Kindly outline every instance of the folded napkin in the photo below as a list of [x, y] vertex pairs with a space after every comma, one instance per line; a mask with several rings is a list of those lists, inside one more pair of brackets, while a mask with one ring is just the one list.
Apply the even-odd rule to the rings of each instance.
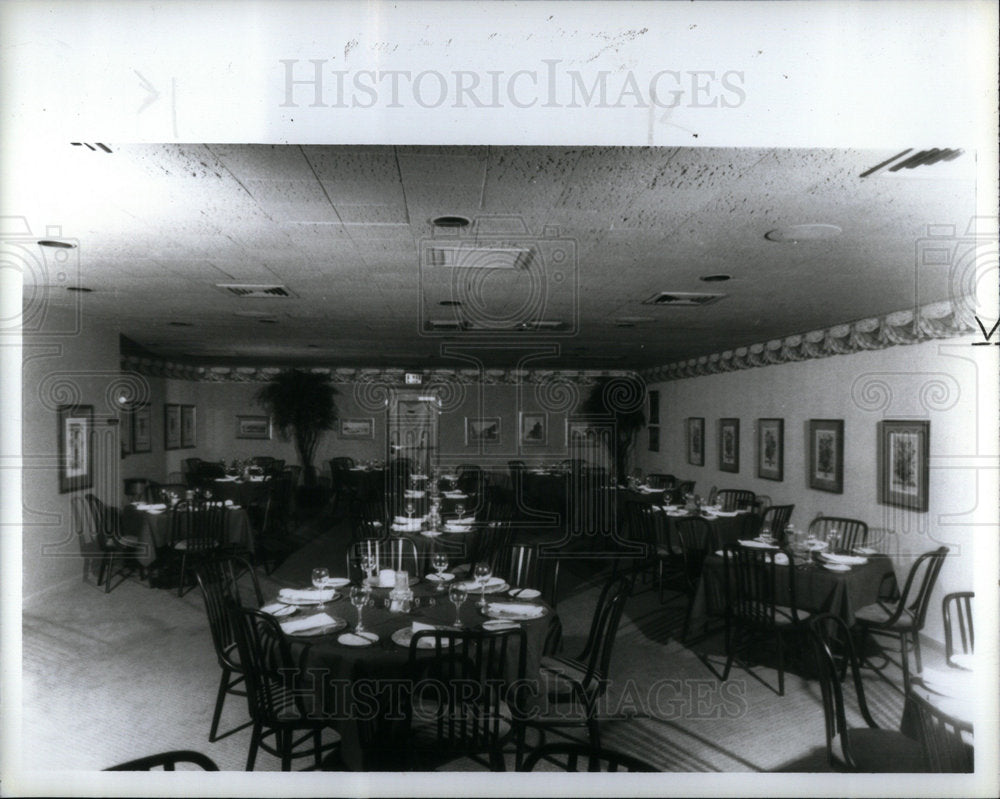
[[867, 558], [860, 556], [845, 555], [833, 553], [823, 553], [821, 557], [828, 562], [846, 565], [862, 565], [867, 563]]
[[777, 549], [776, 545], [756, 540], [739, 540], [738, 543], [742, 546], [749, 548], [772, 549]]
[[395, 516], [393, 521], [397, 524], [402, 525], [419, 525], [424, 521], [424, 517], [418, 516], [409, 517], [405, 516]]
[[280, 623], [282, 631], [287, 634], [322, 628], [337, 624], [337, 620], [325, 613], [319, 613], [310, 616], [288, 620]]
[[734, 517], [742, 512], [740, 511], [728, 511], [716, 510], [711, 512], [715, 515], [721, 517]]
[[442, 493], [446, 497], [452, 499], [464, 499], [468, 497], [466, 493], [459, 491], [446, 491]]
[[145, 506], [145, 510], [156, 511], [162, 511], [167, 509], [167, 505], [162, 503], [153, 503]]
[[774, 563], [778, 565], [785, 565], [787, 566], [789, 562], [787, 554], [779, 551], [775, 554], [774, 559]]
[[877, 550], [873, 548], [867, 547], [854, 547], [852, 551], [853, 552], [859, 555], [865, 556], [869, 556], [877, 554]]
[[278, 616], [290, 615], [298, 610], [294, 606], [290, 606], [281, 602], [275, 602], [270, 604], [265, 605], [260, 608], [261, 611], [268, 614]]
[[427, 476], [423, 474], [411, 474], [410, 477], [412, 479], [418, 480], [423, 480], [427, 479]]
[[378, 577], [378, 587], [395, 587], [395, 571], [391, 569], [380, 569]]
[[449, 581], [454, 579], [454, 574], [448, 573], [446, 572], [439, 574], [437, 572], [426, 575], [426, 579], [433, 582], [440, 582]]
[[[485, 589], [488, 590], [495, 589], [505, 585], [505, 581], [499, 577], [492, 577], [486, 582]], [[468, 592], [476, 591], [480, 591], [483, 589], [478, 582], [474, 580], [471, 580], [460, 584], [462, 589]]]
[[438, 625], [424, 623], [417, 621], [413, 621], [411, 624], [411, 630], [414, 634], [420, 631], [429, 630], [435, 630], [440, 629]]
[[298, 601], [306, 601], [327, 602], [333, 600], [336, 593], [334, 589], [298, 589], [282, 588], [279, 592], [279, 600]]
[[442, 474], [441, 479], [452, 481], [458, 479], [458, 476], [455, 474]]
[[487, 606], [487, 612], [499, 615], [528, 619], [540, 617], [544, 614], [544, 607], [536, 605], [517, 603], [489, 603]]
[[427, 492], [421, 490], [408, 489], [404, 491], [404, 496], [407, 498], [423, 498]]
[[509, 629], [515, 629], [520, 626], [518, 622], [513, 620], [489, 620], [482, 623], [482, 628], [487, 631], [499, 631]]

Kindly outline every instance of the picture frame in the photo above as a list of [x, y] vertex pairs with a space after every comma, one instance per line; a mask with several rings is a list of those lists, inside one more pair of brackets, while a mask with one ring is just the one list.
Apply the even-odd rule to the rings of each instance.
[[659, 426], [648, 426], [648, 451], [657, 452], [659, 451], [660, 443], [660, 430]]
[[685, 430], [687, 446], [687, 462], [692, 465], [700, 466], [704, 465], [704, 417], [689, 417], [685, 423]]
[[543, 412], [519, 412], [519, 441], [522, 446], [542, 446], [547, 444], [548, 436], [547, 414]]
[[181, 405], [181, 448], [194, 448], [197, 444], [197, 419], [196, 406], [192, 405]]
[[594, 449], [606, 444], [610, 430], [606, 425], [595, 424], [593, 419], [584, 417], [566, 418], [565, 423], [565, 443], [567, 452], [571, 454], [582, 449]]
[[122, 457], [130, 455], [133, 450], [133, 429], [131, 417], [132, 413], [130, 408], [126, 406], [122, 408], [118, 421], [119, 443]]
[[374, 428], [375, 424], [373, 416], [372, 418], [358, 418], [340, 419], [340, 438], [355, 439], [374, 439]]
[[808, 482], [810, 488], [839, 494], [843, 492], [843, 474], [844, 424], [843, 420], [825, 419], [811, 419], [808, 423]]
[[760, 418], [757, 424], [757, 466], [756, 473], [758, 478], [777, 481], [783, 481], [784, 420], [780, 418]]
[[67, 493], [93, 487], [94, 459], [92, 434], [94, 429], [93, 405], [60, 405], [57, 409], [58, 425], [57, 429], [59, 466], [59, 493]]
[[878, 503], [925, 513], [928, 509], [929, 483], [929, 444], [930, 422], [915, 420], [885, 420], [878, 423], [877, 440], [878, 474]]
[[648, 415], [648, 425], [659, 425], [660, 421], [659, 404], [660, 406], [660, 392], [657, 390], [649, 390], [648, 395], [649, 410]]
[[740, 420], [736, 418], [720, 418], [719, 423], [718, 446], [718, 470], [725, 472], [738, 473], [740, 464]]
[[266, 415], [236, 415], [236, 428], [235, 439], [271, 440], [272, 432], [270, 417]]
[[150, 405], [141, 405], [132, 407], [130, 412], [132, 431], [132, 454], [138, 454], [152, 452], [151, 412]]
[[164, 446], [165, 450], [173, 450], [181, 448], [181, 406], [177, 404], [164, 404]]
[[489, 417], [479, 418], [465, 417], [465, 442], [466, 446], [474, 444], [499, 444], [501, 440], [501, 417]]

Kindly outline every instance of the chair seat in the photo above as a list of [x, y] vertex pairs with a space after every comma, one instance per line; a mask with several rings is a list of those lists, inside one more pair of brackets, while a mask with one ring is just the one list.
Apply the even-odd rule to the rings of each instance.
[[872, 626], [887, 627], [893, 629], [910, 629], [914, 626], [915, 620], [911, 612], [904, 609], [899, 618], [892, 625], [887, 624], [896, 611], [898, 606], [894, 603], [886, 603], [878, 602], [865, 606], [856, 612], [855, 621]]
[[924, 772], [928, 770], [925, 762], [922, 748], [919, 743], [897, 731], [862, 727], [847, 730], [835, 740], [834, 750], [846, 769], [846, 760], [843, 756], [843, 739], [846, 738], [858, 769], [862, 772], [891, 772], [895, 773]]

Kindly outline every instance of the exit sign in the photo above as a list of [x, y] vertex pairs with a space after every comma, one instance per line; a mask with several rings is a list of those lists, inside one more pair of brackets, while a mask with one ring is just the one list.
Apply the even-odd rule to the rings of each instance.
[[422, 374], [418, 373], [405, 373], [405, 384], [410, 385], [418, 385], [422, 383]]

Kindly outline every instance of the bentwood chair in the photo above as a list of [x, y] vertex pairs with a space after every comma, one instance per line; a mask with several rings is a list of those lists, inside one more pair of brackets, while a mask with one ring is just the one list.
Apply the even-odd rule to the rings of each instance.
[[[818, 670], [823, 704], [827, 755], [831, 766], [837, 770], [855, 772], [927, 772], [927, 765], [919, 743], [898, 731], [879, 728], [868, 709], [860, 668], [851, 633], [846, 623], [837, 615], [828, 613], [812, 618], [809, 628]], [[839, 676], [848, 666], [850, 671], [858, 709], [866, 727], [849, 727], [844, 691], [848, 683]], [[839, 662], [847, 665], [842, 669]]]
[[786, 527], [789, 523], [795, 507], [794, 503], [787, 505], [771, 505], [764, 510], [762, 514], [761, 525], [761, 530], [769, 530], [774, 539], [782, 544], [786, 543], [784, 539], [784, 534]]
[[469, 552], [470, 565], [480, 562], [493, 563], [499, 554], [510, 545], [512, 533], [510, 522], [507, 522], [488, 522], [473, 540], [473, 546]]
[[595, 607], [589, 633], [584, 647], [576, 657], [545, 655], [540, 660], [541, 688], [547, 694], [543, 707], [522, 708], [518, 738], [517, 764], [519, 769], [523, 758], [526, 728], [532, 728], [538, 732], [540, 746], [544, 745], [546, 731], [558, 731], [562, 728], [582, 727], [587, 729], [590, 745], [600, 747], [600, 726], [597, 709], [598, 700], [605, 694], [609, 681], [611, 655], [626, 602], [631, 594], [636, 574], [634, 569], [611, 577], [604, 585]]
[[388, 535], [389, 529], [387, 525], [387, 512], [384, 500], [380, 499], [355, 502], [351, 515], [352, 534], [355, 541], [370, 539], [385, 539]]
[[[638, 758], [605, 748], [596, 748], [585, 743], [557, 742], [538, 747], [529, 753], [520, 770], [526, 772], [533, 771], [537, 764], [543, 760], [557, 764], [566, 772], [657, 772], [661, 770]], [[586, 765], [583, 769], [579, 768], [580, 764]]]
[[809, 530], [810, 535], [820, 540], [827, 540], [830, 533], [837, 533], [839, 550], [849, 553], [855, 548], [867, 546], [869, 537], [869, 529], [867, 524], [860, 520], [841, 517], [819, 516], [810, 523]]
[[945, 646], [946, 660], [949, 666], [960, 668], [953, 660], [955, 653], [970, 655], [974, 653], [975, 643], [974, 628], [972, 610], [972, 601], [975, 597], [973, 591], [951, 593], [945, 596], [942, 602], [942, 610], [945, 638]]
[[530, 588], [540, 591], [542, 597], [552, 608], [556, 608], [560, 567], [560, 558], [540, 550], [537, 544], [508, 544], [503, 548], [498, 550], [492, 561], [493, 574], [502, 577], [513, 588]]
[[676, 479], [673, 474], [657, 473], [650, 473], [646, 479], [646, 484], [650, 487], [656, 489], [661, 489], [665, 490], [672, 489], [676, 483]]
[[527, 647], [525, 630], [521, 627], [493, 632], [474, 630], [420, 630], [412, 636], [409, 649], [409, 691], [405, 700], [404, 740], [410, 768], [425, 770], [456, 757], [486, 756], [491, 771], [505, 771], [503, 747], [515, 732], [513, 714], [521, 707], [516, 694], [524, 690]]
[[91, 492], [85, 496], [86, 506], [78, 505], [73, 506], [74, 514], [77, 518], [77, 534], [81, 544], [81, 550], [92, 554], [85, 555], [85, 581], [89, 566], [89, 559], [96, 556], [99, 560], [97, 586], [104, 585], [105, 594], [110, 592], [112, 577], [122, 572], [123, 567], [130, 566], [130, 573], [138, 569], [142, 578], [145, 571], [135, 558], [141, 553], [142, 544], [138, 540], [121, 534], [117, 515], [111, 513], [105, 504]]
[[[679, 576], [681, 580], [681, 587], [688, 599], [681, 641], [687, 641], [690, 631], [690, 626], [695, 597], [700, 583], [705, 559], [714, 546], [715, 542], [712, 527], [706, 519], [699, 517], [683, 517], [672, 520], [677, 542], [683, 555], [683, 572]], [[720, 608], [724, 606], [724, 600], [720, 599], [709, 606]]]
[[974, 773], [974, 750], [970, 740], [974, 729], [970, 723], [949, 715], [934, 705], [921, 692], [911, 692], [907, 697], [907, 701], [914, 704], [920, 724], [920, 734], [924, 757], [929, 771], [939, 773]]
[[[105, 769], [103, 771], [151, 771], [161, 769], [165, 771], [188, 770], [219, 771], [217, 764], [204, 754], [190, 750], [175, 750], [131, 760]], [[178, 769], [177, 765], [189, 765], [195, 767], [191, 769]]]
[[290, 771], [293, 759], [313, 755], [315, 768], [321, 768], [325, 755], [339, 749], [340, 739], [323, 744], [323, 732], [335, 722], [315, 703], [319, 699], [298, 684], [300, 680], [299, 665], [293, 657], [288, 641], [274, 617], [259, 610], [243, 608], [231, 601], [227, 607], [245, 680], [248, 704], [253, 726], [246, 766], [246, 771], [253, 771], [259, 748], [280, 758], [282, 771]]
[[855, 624], [860, 633], [860, 645], [863, 653], [869, 633], [878, 633], [899, 639], [903, 673], [904, 693], [910, 690], [910, 673], [908, 659], [908, 641], [912, 642], [917, 671], [922, 669], [919, 636], [924, 626], [931, 594], [949, 549], [943, 545], [936, 550], [925, 553], [918, 557], [909, 571], [902, 593], [896, 602], [880, 600], [857, 611], [855, 615]]
[[737, 510], [752, 510], [757, 497], [754, 492], [746, 490], [728, 489], [718, 489], [715, 499], [715, 502], [721, 505], [723, 511], [729, 512]]
[[[726, 641], [727, 659], [722, 678], [723, 682], [727, 680], [738, 649], [737, 637], [747, 644], [763, 636], [772, 637], [776, 646], [779, 697], [784, 695], [785, 636], [798, 633], [809, 614], [803, 613], [802, 618], [796, 605], [795, 582], [795, 569], [776, 563], [776, 555], [780, 550], [744, 546], [737, 543], [724, 547], [724, 589], [726, 593]], [[785, 552], [788, 564], [792, 562], [789, 554]], [[779, 574], [785, 578], [779, 581]]]
[[196, 577], [201, 590], [218, 663], [222, 672], [209, 734], [209, 743], [217, 740], [218, 727], [226, 695], [246, 696], [246, 692], [238, 687], [244, 683], [244, 673], [237, 651], [235, 635], [227, 608], [227, 603], [234, 602], [243, 607], [246, 603], [241, 596], [239, 580], [244, 575], [249, 575], [253, 592], [252, 596], [247, 598], [254, 608], [263, 605], [262, 593], [255, 573], [250, 563], [240, 556], [231, 554], [211, 558], [199, 563], [196, 568]]
[[180, 564], [178, 586], [178, 596], [183, 596], [185, 589], [185, 581], [189, 561], [199, 562], [203, 559], [213, 554], [222, 546], [225, 527], [225, 516], [226, 510], [220, 503], [192, 502], [182, 501], [170, 509], [170, 546], [175, 556], [180, 556]]

